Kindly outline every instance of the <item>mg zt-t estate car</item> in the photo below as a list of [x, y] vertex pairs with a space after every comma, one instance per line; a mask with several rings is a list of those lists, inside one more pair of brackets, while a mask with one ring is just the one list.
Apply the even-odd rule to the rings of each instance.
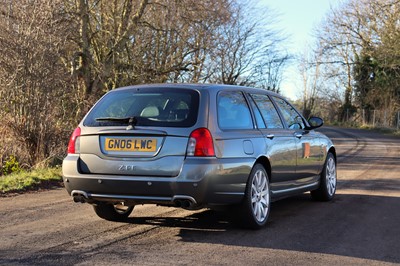
[[312, 117], [307, 121], [289, 102], [280, 95], [261, 89], [223, 85], [164, 84], [133, 86], [116, 89], [105, 94], [87, 114], [72, 134], [68, 147], [68, 154], [63, 163], [63, 176], [65, 187], [75, 202], [92, 204], [97, 215], [107, 220], [120, 221], [127, 219], [136, 204], [154, 204], [192, 209], [229, 207], [248, 228], [260, 228], [267, 222], [271, 202], [277, 199], [309, 191], [315, 200], [328, 201], [334, 197], [336, 186], [336, 153], [332, 142], [324, 135], [313, 130], [323, 124], [322, 118]]

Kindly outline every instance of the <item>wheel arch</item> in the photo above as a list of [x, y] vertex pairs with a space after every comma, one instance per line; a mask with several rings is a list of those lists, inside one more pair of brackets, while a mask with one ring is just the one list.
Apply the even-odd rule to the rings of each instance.
[[266, 156], [262, 156], [260, 157], [255, 161], [254, 165], [256, 165], [258, 163], [262, 165], [266, 171], [267, 172], [269, 181], [271, 181], [271, 165], [269, 160]]
[[[267, 222], [270, 211], [271, 194], [270, 189], [270, 182], [271, 168], [269, 159], [265, 156], [260, 156], [254, 163], [247, 182], [246, 187], [244, 198], [240, 204], [235, 206], [239, 218], [240, 216], [240, 222], [243, 227], [251, 229], [259, 229], [263, 227]], [[260, 183], [253, 180], [258, 180], [258, 177], [268, 179], [264, 184], [264, 180]], [[266, 172], [267, 176], [258, 174], [262, 167]], [[267, 191], [269, 193], [264, 193]]]
[[334, 157], [336, 163], [337, 161], [337, 157], [336, 150], [334, 146], [333, 146], [329, 148], [328, 153], [332, 153]]

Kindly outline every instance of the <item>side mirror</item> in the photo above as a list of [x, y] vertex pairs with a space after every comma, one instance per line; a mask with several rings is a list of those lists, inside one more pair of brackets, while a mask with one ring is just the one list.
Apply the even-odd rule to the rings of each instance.
[[306, 127], [306, 130], [310, 130], [315, 129], [321, 127], [324, 123], [323, 119], [318, 117], [310, 117], [308, 121], [308, 122], [310, 126]]

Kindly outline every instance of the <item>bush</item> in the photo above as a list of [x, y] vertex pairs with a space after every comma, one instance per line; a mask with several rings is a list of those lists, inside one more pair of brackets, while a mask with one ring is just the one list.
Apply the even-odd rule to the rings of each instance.
[[16, 157], [12, 155], [10, 155], [4, 163], [4, 164], [1, 169], [1, 173], [4, 175], [9, 175], [7, 174], [15, 173], [21, 171], [21, 168], [18, 161]]

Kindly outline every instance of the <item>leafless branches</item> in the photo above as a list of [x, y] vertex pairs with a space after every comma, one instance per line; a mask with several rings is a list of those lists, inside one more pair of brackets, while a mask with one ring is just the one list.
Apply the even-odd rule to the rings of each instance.
[[43, 0], [39, 1], [21, 0], [17, 1], [3, 0], [0, 4], [0, 49], [2, 53], [0, 60], [0, 132], [6, 132], [0, 139], [0, 155], [5, 156], [13, 154], [26, 164], [33, 166], [53, 156], [62, 156], [69, 133], [94, 102], [107, 91], [125, 85], [161, 82], [215, 82], [246, 85], [257, 85], [278, 91], [282, 70], [289, 56], [278, 48], [283, 40], [282, 36], [271, 27], [264, 28], [261, 16], [253, 15], [253, 1], [223, 0], [219, 1], [173, 0]]
[[400, 35], [400, 6], [398, 0], [382, 0], [378, 1], [366, 0], [349, 0], [341, 2], [338, 6], [332, 7], [325, 19], [318, 28], [316, 35], [319, 49], [315, 50], [315, 54], [322, 54], [313, 64], [314, 69], [321, 67], [320, 75], [324, 76], [327, 83], [337, 87], [344, 91], [341, 110], [348, 109], [356, 110], [356, 108], [383, 108], [393, 113], [400, 107], [400, 92], [399, 88], [400, 68], [400, 47], [398, 42]]

